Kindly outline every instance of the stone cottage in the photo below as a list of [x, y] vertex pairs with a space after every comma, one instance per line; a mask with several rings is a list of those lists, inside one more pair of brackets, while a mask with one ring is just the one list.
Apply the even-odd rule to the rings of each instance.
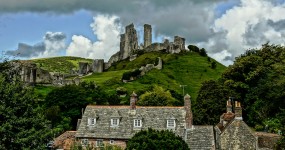
[[[197, 149], [210, 149], [215, 147], [214, 136], [214, 131], [212, 126], [201, 126], [197, 127], [192, 125], [193, 117], [191, 109], [191, 103], [190, 96], [186, 95], [184, 98], [184, 106], [177, 107], [175, 106], [136, 106], [137, 96], [134, 92], [130, 100], [130, 106], [108, 106], [88, 105], [85, 110], [82, 118], [79, 124], [75, 137], [84, 145], [90, 144], [99, 147], [105, 144], [115, 144], [125, 148], [126, 146], [126, 142], [136, 133], [142, 130], [147, 130], [149, 127], [157, 130], [172, 130], [177, 135], [189, 141], [188, 143], [191, 148], [197, 147]], [[195, 134], [195, 136], [191, 135]], [[197, 138], [202, 137], [204, 138]]]

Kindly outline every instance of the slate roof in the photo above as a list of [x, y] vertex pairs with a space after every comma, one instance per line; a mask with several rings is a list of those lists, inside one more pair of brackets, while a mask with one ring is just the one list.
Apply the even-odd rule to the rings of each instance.
[[[176, 126], [173, 131], [178, 135], [184, 138], [185, 120], [186, 112], [183, 106], [179, 107], [162, 106], [158, 107], [152, 106], [148, 107], [144, 106], [136, 106], [135, 110], [130, 109], [130, 106], [108, 106], [88, 105], [86, 108], [76, 134], [75, 136], [78, 138], [115, 139], [129, 139], [137, 132], [151, 128], [159, 130], [167, 130], [167, 119], [175, 118]], [[96, 126], [87, 126], [88, 118], [92, 118], [96, 117]], [[111, 118], [119, 118], [119, 126], [115, 127], [111, 127]], [[134, 127], [134, 119], [142, 119], [142, 127], [138, 128]]]
[[187, 129], [186, 131], [187, 133], [185, 138], [186, 138], [185, 140], [191, 150], [208, 150], [215, 149], [215, 141], [214, 130], [213, 126], [210, 126], [194, 125], [192, 129]]

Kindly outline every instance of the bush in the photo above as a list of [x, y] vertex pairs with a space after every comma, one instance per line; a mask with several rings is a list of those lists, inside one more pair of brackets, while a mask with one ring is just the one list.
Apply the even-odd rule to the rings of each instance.
[[135, 150], [133, 149], [140, 150], [189, 150], [187, 143], [180, 137], [175, 135], [172, 131], [166, 130], [164, 130], [160, 131], [149, 128], [148, 130], [144, 130], [137, 133], [128, 141], [127, 145], [126, 150]]
[[188, 45], [188, 49], [191, 51], [195, 52], [199, 52], [199, 48], [197, 46], [193, 45]]

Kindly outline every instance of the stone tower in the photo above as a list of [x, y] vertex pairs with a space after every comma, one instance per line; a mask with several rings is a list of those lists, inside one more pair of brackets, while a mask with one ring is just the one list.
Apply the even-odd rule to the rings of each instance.
[[94, 61], [93, 59], [92, 68], [93, 72], [98, 73], [102, 73], [104, 69], [104, 59], [95, 59]]
[[125, 30], [125, 34], [123, 34], [121, 35], [120, 48], [120, 54], [121, 59], [125, 59], [130, 56], [132, 51], [138, 49], [138, 42], [137, 33], [134, 27], [134, 25], [133, 23], [131, 24], [127, 26], [126, 26]]
[[152, 44], [152, 29], [151, 25], [147, 24], [144, 24], [144, 48], [145, 48]]
[[178, 49], [184, 50], [185, 48], [185, 38], [183, 38], [178, 36], [174, 36], [174, 44], [178, 46], [180, 48]]

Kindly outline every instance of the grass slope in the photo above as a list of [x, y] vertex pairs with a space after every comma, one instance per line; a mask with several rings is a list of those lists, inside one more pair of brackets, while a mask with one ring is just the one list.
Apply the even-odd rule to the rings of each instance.
[[[207, 58], [208, 57], [203, 57], [198, 54], [199, 53], [191, 52], [180, 54], [169, 54], [158, 52], [153, 52], [149, 53], [146, 53], [140, 56], [132, 62], [126, 60], [118, 62], [111, 67], [107, 72], [99, 73], [94, 74], [90, 76], [84, 77], [83, 80], [88, 81], [93, 81], [106, 89], [111, 90], [121, 86], [126, 88], [130, 92], [135, 91], [140, 94], [149, 89], [155, 84], [163, 87], [166, 89], [173, 90], [181, 94], [182, 94], [182, 89], [179, 85], [187, 85], [184, 90], [185, 90], [185, 94], [188, 93], [192, 96], [193, 99], [196, 99], [199, 90], [202, 82], [212, 79], [215, 80], [219, 78], [226, 67], [212, 59], [210, 63]], [[120, 80], [124, 72], [128, 70], [139, 68], [149, 63], [154, 63], [157, 61], [157, 57], [161, 57], [163, 61], [163, 69], [161, 70], [154, 69], [146, 74], [146, 75], [134, 81], [126, 83], [122, 83]], [[215, 69], [211, 69], [211, 62], [214, 61], [217, 63], [217, 67]]]
[[69, 72], [73, 69], [78, 70], [79, 66], [78, 62], [87, 62], [91, 63], [92, 61], [92, 59], [88, 59], [77, 57], [65, 56], [60, 57], [44, 58], [39, 59], [35, 59], [29, 60], [37, 64], [37, 66], [42, 68], [43, 69], [47, 70], [50, 72], [71, 73]]

